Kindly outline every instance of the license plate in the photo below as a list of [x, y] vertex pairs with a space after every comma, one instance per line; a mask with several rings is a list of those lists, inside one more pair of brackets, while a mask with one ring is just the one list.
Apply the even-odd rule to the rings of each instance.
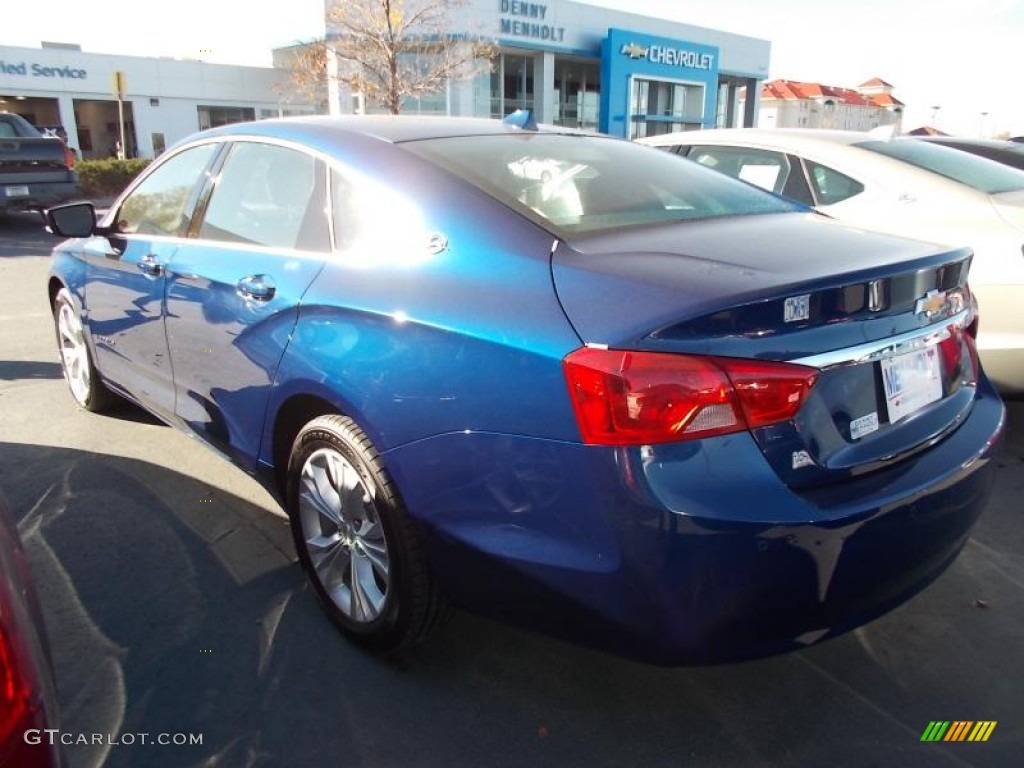
[[886, 399], [889, 422], [894, 423], [942, 397], [942, 387], [941, 372], [937, 349], [933, 346], [881, 361], [881, 369]]
[[8, 197], [29, 196], [29, 187], [26, 185], [13, 185], [5, 187], [5, 195]]

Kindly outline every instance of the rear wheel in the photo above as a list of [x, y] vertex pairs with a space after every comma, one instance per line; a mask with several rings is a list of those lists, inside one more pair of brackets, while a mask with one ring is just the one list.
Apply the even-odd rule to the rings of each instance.
[[73, 397], [79, 406], [89, 411], [98, 412], [105, 410], [113, 403], [114, 396], [101, 381], [94, 367], [89, 349], [85, 339], [81, 320], [72, 298], [67, 289], [62, 288], [58, 293], [54, 305], [54, 322], [63, 373]]
[[367, 436], [348, 418], [336, 415], [317, 417], [301, 430], [294, 443], [288, 470], [287, 503], [298, 556], [326, 613], [351, 639], [375, 651], [391, 651], [415, 642], [427, 634], [448, 611], [428, 567], [418, 534], [382, 462]]

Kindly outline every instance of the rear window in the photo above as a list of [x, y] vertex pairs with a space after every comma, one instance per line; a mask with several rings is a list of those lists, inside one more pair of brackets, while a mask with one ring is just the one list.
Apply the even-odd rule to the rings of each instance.
[[493, 197], [564, 236], [660, 223], [720, 217], [797, 211], [804, 209], [679, 157], [617, 139], [574, 135], [524, 133], [424, 140], [403, 144], [407, 149], [460, 176]]
[[862, 142], [855, 145], [861, 148], [898, 159], [964, 184], [988, 194], [993, 194], [1024, 189], [1024, 172], [972, 154], [922, 141], [904, 140]]

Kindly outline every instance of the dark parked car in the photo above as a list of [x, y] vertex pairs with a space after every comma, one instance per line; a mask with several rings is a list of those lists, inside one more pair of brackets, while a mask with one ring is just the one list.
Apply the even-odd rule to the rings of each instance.
[[52, 768], [60, 765], [59, 740], [49, 738], [43, 731], [58, 728], [56, 696], [42, 616], [30, 576], [27, 559], [13, 518], [5, 498], [0, 493], [0, 768]]
[[52, 230], [75, 238], [56, 247], [48, 286], [66, 378], [80, 406], [100, 411], [116, 392], [209, 444], [276, 491], [289, 513], [299, 557], [326, 612], [353, 640], [389, 651], [424, 636], [449, 602], [633, 657], [661, 663], [721, 661], [799, 648], [856, 626], [905, 600], [940, 574], [962, 547], [988, 496], [1004, 409], [975, 360], [976, 307], [966, 283], [972, 254], [845, 227], [694, 163], [610, 137], [465, 119], [303, 118], [222, 127], [187, 140], [147, 169], [97, 225], [89, 203], [49, 211]]
[[66, 143], [55, 135], [46, 136], [19, 115], [0, 111], [0, 213], [9, 210], [39, 209], [82, 196], [77, 174], [74, 170], [75, 156]]
[[939, 144], [993, 160], [1024, 171], [1024, 144], [1012, 141], [961, 138], [949, 136], [933, 136], [931, 137], [918, 137], [919, 140]]

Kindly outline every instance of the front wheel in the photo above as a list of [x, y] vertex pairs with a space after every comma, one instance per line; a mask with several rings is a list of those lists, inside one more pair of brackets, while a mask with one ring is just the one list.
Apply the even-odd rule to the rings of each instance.
[[299, 432], [293, 447], [288, 469], [287, 505], [298, 556], [325, 611], [347, 636], [371, 650], [387, 653], [422, 639], [447, 612], [443, 599], [428, 568], [418, 533], [370, 440], [351, 419], [336, 415], [316, 417]]
[[63, 287], [57, 294], [54, 304], [54, 322], [63, 373], [73, 397], [79, 406], [91, 412], [99, 412], [108, 408], [113, 401], [114, 397], [97, 375], [85, 337], [81, 320], [70, 293]]

